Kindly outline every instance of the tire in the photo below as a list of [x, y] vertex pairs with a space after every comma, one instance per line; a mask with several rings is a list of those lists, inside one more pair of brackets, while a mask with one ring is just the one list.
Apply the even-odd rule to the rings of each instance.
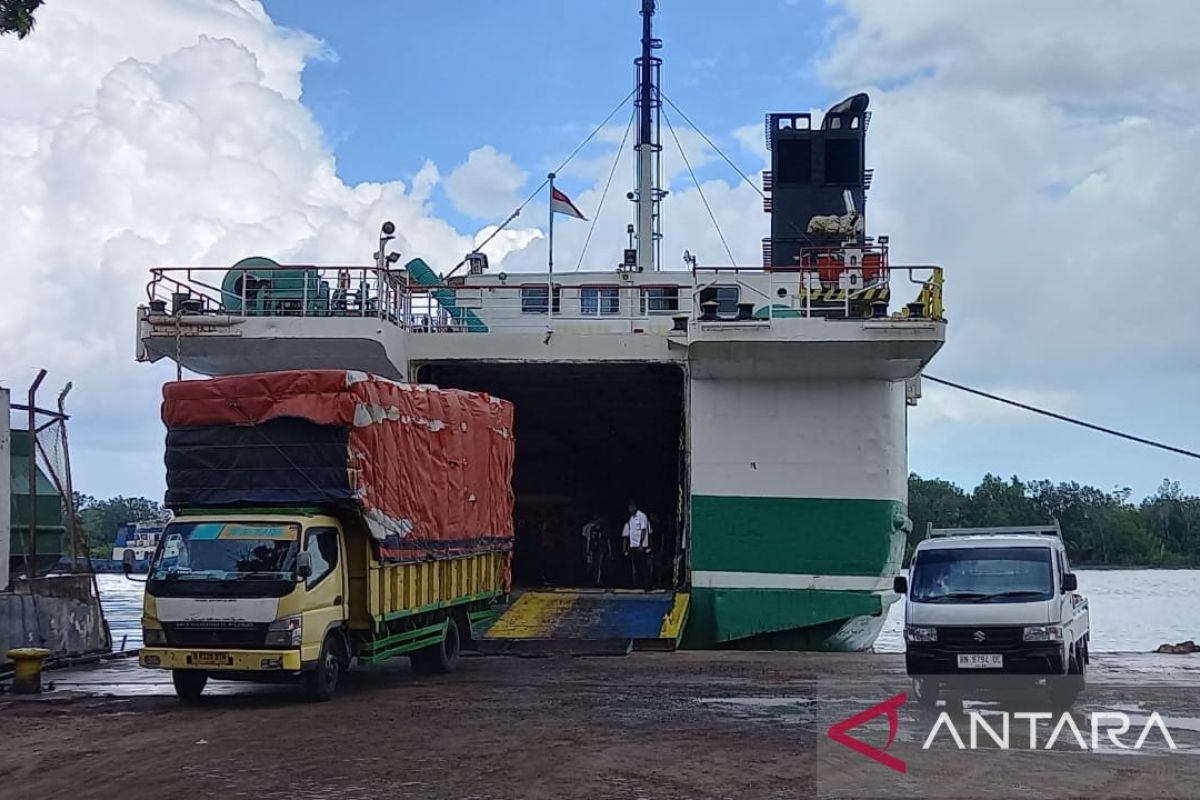
[[461, 650], [461, 639], [458, 625], [452, 617], [447, 623], [442, 640], [438, 643], [414, 652], [410, 656], [410, 663], [415, 673], [422, 674], [446, 674], [454, 671], [457, 666]]
[[935, 681], [928, 678], [912, 678], [912, 694], [918, 706], [923, 709], [933, 709], [937, 705], [940, 688]]
[[1051, 702], [1055, 709], [1065, 711], [1070, 709], [1075, 703], [1086, 685], [1086, 666], [1085, 655], [1077, 645], [1070, 650], [1067, 675], [1053, 676], [1048, 683], [1050, 698]]
[[172, 673], [172, 680], [176, 694], [180, 701], [187, 704], [192, 704], [199, 701], [207, 683], [208, 675], [204, 671], [174, 669]]
[[341, 646], [335, 634], [328, 634], [324, 640], [318, 661], [314, 669], [305, 676], [305, 690], [309, 699], [316, 702], [329, 701], [335, 694], [344, 662]]
[[1072, 686], [1077, 697], [1086, 688], [1087, 678], [1087, 666], [1088, 656], [1086, 650], [1086, 642], [1075, 645], [1075, 657], [1071, 660], [1067, 680]]

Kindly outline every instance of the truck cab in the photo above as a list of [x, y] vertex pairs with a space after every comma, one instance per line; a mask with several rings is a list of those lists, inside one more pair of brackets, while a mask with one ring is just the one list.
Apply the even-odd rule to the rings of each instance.
[[238, 678], [306, 677], [314, 692], [331, 691], [339, 674], [348, 669], [350, 656], [346, 535], [340, 519], [319, 513], [227, 513], [178, 516], [166, 526], [148, 572], [143, 617], [144, 646], [140, 658], [142, 666], [170, 669], [180, 696], [199, 696], [209, 677]]
[[[1070, 706], [1085, 686], [1089, 658], [1090, 622], [1087, 600], [1079, 594], [1058, 526], [1045, 526], [933, 530], [914, 550], [908, 576], [897, 576], [894, 591], [905, 596], [904, 629], [907, 674], [913, 679], [913, 694], [921, 705], [933, 706], [944, 689], [960, 694], [1044, 683], [1056, 705]], [[990, 680], [995, 676], [1007, 676], [1003, 681]]]

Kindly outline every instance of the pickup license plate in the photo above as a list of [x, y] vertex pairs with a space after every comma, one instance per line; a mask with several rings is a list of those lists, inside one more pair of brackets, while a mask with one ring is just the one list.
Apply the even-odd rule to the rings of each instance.
[[221, 652], [193, 652], [190, 656], [190, 663], [195, 665], [212, 666], [231, 666], [233, 662], [233, 658], [230, 654]]
[[957, 656], [957, 664], [959, 668], [966, 669], [991, 669], [1003, 667], [1003, 657], [999, 654], [961, 654]]

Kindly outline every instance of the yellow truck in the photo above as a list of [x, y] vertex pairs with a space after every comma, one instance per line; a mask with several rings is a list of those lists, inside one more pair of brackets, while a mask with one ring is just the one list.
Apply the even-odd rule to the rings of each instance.
[[313, 700], [329, 699], [350, 667], [408, 654], [416, 672], [451, 672], [476, 628], [490, 621], [508, 591], [511, 547], [512, 406], [485, 395], [409, 386], [358, 373], [324, 370], [260, 374], [166, 384], [162, 414], [167, 424], [167, 505], [175, 511], [151, 560], [144, 599], [142, 667], [171, 670], [177, 695], [184, 701], [198, 700], [209, 680], [302, 681]]

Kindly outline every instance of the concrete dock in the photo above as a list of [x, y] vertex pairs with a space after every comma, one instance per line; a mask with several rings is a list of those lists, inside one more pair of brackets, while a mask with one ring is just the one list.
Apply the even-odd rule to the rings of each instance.
[[[1148, 714], [1159, 713], [1170, 732], [1173, 748], [1155, 731], [1140, 750], [1082, 749], [1065, 733], [1051, 750], [1029, 748], [1017, 736], [1007, 753], [985, 742], [976, 750], [958, 749], [947, 736], [921, 749], [935, 719], [909, 701], [900, 706], [896, 739], [885, 751], [905, 763], [903, 774], [833, 741], [826, 734], [833, 724], [908, 690], [902, 658], [897, 655], [681, 652], [620, 657], [466, 657], [456, 674], [432, 679], [416, 677], [403, 662], [350, 674], [339, 696], [325, 705], [306, 703], [294, 687], [216, 683], [198, 707], [180, 706], [166, 673], [140, 669], [131, 659], [46, 673], [54, 688], [35, 700], [0, 695], [0, 780], [24, 796], [158, 798], [196, 794], [229, 798], [591, 798], [990, 797], [1191, 797], [1200, 778], [1200, 657], [1101, 653], [1092, 664], [1089, 687], [1071, 714], [1089, 740], [1089, 717], [1124, 712], [1133, 722], [1131, 746]], [[885, 716], [851, 734], [881, 750], [889, 735]], [[967, 703], [971, 709], [998, 713], [987, 704]]]

